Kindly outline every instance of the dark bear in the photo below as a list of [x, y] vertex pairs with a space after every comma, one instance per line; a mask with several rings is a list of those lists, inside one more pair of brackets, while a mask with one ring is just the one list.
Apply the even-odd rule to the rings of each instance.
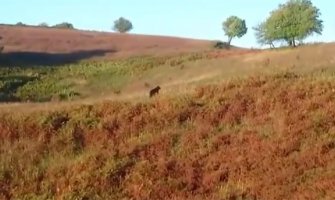
[[149, 93], [150, 98], [158, 94], [160, 89], [161, 89], [160, 86], [158, 86], [156, 87], [151, 90], [150, 91], [150, 95]]

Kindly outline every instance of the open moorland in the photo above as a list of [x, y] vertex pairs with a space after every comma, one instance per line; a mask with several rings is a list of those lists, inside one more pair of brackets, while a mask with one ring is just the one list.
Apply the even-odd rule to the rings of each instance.
[[[305, 45], [300, 47], [269, 50], [244, 49], [235, 47], [228, 50], [213, 48], [214, 42], [167, 37], [116, 34], [42, 28], [0, 26], [0, 32], [5, 48], [0, 57], [0, 188], [0, 199], [214, 199], [335, 199], [335, 54], [335, 43]], [[149, 90], [159, 85], [161, 89], [159, 95], [149, 99]]]

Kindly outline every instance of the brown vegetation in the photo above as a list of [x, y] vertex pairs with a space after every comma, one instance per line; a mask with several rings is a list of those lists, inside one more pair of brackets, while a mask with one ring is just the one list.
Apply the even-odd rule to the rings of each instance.
[[0, 197], [7, 199], [179, 199], [335, 199], [335, 146], [334, 142], [335, 110], [334, 76], [322, 79], [312, 76], [300, 76], [287, 73], [265, 77], [254, 77], [213, 85], [198, 87], [193, 94], [176, 97], [161, 97], [147, 103], [106, 102], [92, 106], [83, 106], [50, 112], [40, 112], [27, 115], [14, 114], [10, 115], [2, 114], [0, 122]]
[[60, 55], [72, 53], [96, 51], [103, 51], [105, 52], [98, 55], [93, 54], [92, 57], [100, 57], [107, 58], [122, 57], [138, 55], [154, 55], [177, 54], [182, 52], [199, 51], [205, 50], [211, 48], [210, 41], [179, 38], [158, 36], [113, 33], [86, 31], [65, 30], [57, 29], [49, 29], [34, 27], [20, 27], [0, 26], [0, 34], [3, 38], [3, 42], [6, 47], [5, 49], [5, 53], [21, 52], [29, 53], [60, 54]]

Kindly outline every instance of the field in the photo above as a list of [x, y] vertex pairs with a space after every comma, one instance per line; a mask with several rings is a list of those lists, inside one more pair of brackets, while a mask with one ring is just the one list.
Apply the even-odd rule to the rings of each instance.
[[[178, 52], [167, 46], [156, 46], [155, 54], [144, 52], [142, 43], [129, 55], [126, 48], [118, 48], [118, 54], [84, 58], [74, 61], [61, 58], [44, 63], [43, 59], [35, 61], [29, 52], [34, 52], [46, 43], [39, 41], [36, 45], [26, 46], [24, 60], [11, 57], [18, 50], [7, 48], [2, 56], [1, 79], [0, 131], [0, 199], [279, 199], [335, 199], [335, 74], [335, 44], [321, 44], [309, 45], [293, 49], [259, 50], [242, 49], [220, 50], [213, 49], [209, 41], [192, 42], [193, 47], [181, 46]], [[148, 99], [148, 91], [157, 85], [162, 87], [161, 93], [153, 99]], [[78, 34], [78, 32], [53, 32], [55, 36], [63, 34]], [[60, 46], [50, 46], [60, 54], [64, 53]], [[97, 41], [103, 36], [92, 33]], [[70, 45], [65, 48], [69, 50], [77, 45]], [[12, 28], [2, 28], [9, 33]], [[34, 30], [20, 28], [30, 33]]]

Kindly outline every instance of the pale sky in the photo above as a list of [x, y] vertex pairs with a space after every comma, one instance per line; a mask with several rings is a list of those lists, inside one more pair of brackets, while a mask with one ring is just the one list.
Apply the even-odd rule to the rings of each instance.
[[[200, 39], [219, 40], [226, 40], [222, 27], [222, 23], [228, 16], [235, 15], [245, 20], [249, 29], [247, 34], [242, 39], [234, 39], [231, 44], [244, 47], [259, 47], [256, 41], [252, 27], [265, 20], [269, 15], [270, 11], [277, 8], [278, 4], [287, 2], [284, 0], [233, 0], [229, 1], [217, 0], [1, 0], [0, 15], [0, 23], [8, 23], [13, 24], [19, 22], [35, 25], [45, 21], [50, 25], [63, 22], [71, 22], [76, 28], [89, 30], [108, 31], [112, 31], [113, 21], [122, 16], [132, 21], [134, 28], [132, 33], [142, 34], [174, 36]], [[313, 0], [313, 4], [319, 8], [322, 14], [321, 18], [324, 20], [324, 30], [322, 36], [315, 36], [308, 39], [308, 41], [335, 41], [335, 3], [331, 0]]]

